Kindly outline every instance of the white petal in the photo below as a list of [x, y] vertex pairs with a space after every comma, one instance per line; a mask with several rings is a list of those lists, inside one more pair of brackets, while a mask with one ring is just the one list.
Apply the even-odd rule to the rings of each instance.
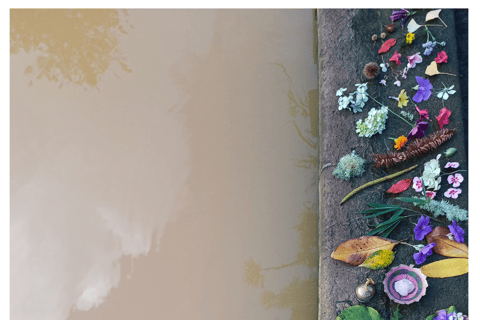
[[443, 91], [441, 91], [441, 92], [437, 94], [438, 99], [439, 98], [442, 98], [443, 94]]

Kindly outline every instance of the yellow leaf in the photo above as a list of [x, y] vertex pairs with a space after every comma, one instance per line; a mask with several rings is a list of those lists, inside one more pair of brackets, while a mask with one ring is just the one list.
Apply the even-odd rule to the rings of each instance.
[[453, 258], [449, 259], [446, 259], [438, 261], [425, 265], [421, 269], [422, 273], [428, 277], [435, 278], [442, 278], [458, 276], [463, 274], [468, 273], [468, 259], [464, 258]]
[[436, 61], [435, 60], [431, 62], [431, 63], [427, 68], [425, 72], [427, 75], [431, 76], [439, 74], [444, 74], [456, 76], [457, 75], [446, 73], [440, 73], [438, 70]]
[[379, 250], [391, 250], [400, 242], [376, 236], [364, 236], [357, 238], [351, 239], [339, 245], [333, 253], [332, 251], [331, 258], [342, 261], [354, 266], [357, 266], [363, 263], [368, 257], [374, 253]]
[[441, 9], [437, 9], [439, 10], [434, 10], [427, 13], [425, 20], [426, 22], [433, 19], [438, 18], [442, 21], [443, 24], [447, 27], [447, 26], [439, 16], [439, 14], [441, 11]]
[[361, 267], [365, 267], [374, 270], [379, 270], [385, 268], [390, 265], [393, 261], [395, 256], [394, 252], [390, 250], [378, 250], [369, 256], [360, 266]]

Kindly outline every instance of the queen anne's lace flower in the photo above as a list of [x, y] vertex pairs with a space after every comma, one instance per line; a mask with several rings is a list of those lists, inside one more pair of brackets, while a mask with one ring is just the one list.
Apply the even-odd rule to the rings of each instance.
[[426, 163], [425, 163], [424, 167], [424, 171], [422, 177], [425, 188], [433, 188], [435, 192], [436, 191], [440, 189], [440, 184], [441, 180], [440, 173], [440, 168], [438, 160], [440, 155], [435, 159], [433, 159]]
[[385, 128], [385, 124], [388, 117], [388, 107], [384, 106], [379, 109], [372, 108], [368, 113], [368, 117], [364, 120], [361, 119], [357, 121], [357, 128], [356, 132], [358, 133], [360, 137], [370, 137], [377, 133], [381, 133]]

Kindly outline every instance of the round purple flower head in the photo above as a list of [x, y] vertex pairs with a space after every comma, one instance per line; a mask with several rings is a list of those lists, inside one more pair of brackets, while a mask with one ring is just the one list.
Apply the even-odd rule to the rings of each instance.
[[430, 226], [429, 225], [429, 220], [430, 218], [428, 216], [426, 217], [422, 215], [419, 219], [414, 229], [415, 237], [417, 241], [423, 240], [426, 235], [432, 231], [432, 227]]
[[413, 98], [412, 100], [416, 102], [417, 103], [428, 100], [431, 95], [431, 89], [433, 89], [433, 85], [430, 83], [429, 79], [423, 79], [422, 77], [416, 76], [416, 79], [418, 83], [419, 87], [416, 94]]
[[455, 220], [452, 220], [452, 225], [448, 225], [450, 232], [454, 237], [455, 241], [459, 242], [457, 243], [462, 243], [464, 242], [464, 238], [465, 230], [456, 224]]
[[413, 255], [414, 260], [417, 265], [421, 264], [424, 262], [425, 262], [427, 256], [430, 256], [433, 252], [432, 253], [432, 248], [435, 247], [436, 244], [434, 243], [430, 243], [422, 248], [421, 250]]
[[447, 320], [447, 315], [446, 310], [440, 310], [437, 315], [433, 320]]

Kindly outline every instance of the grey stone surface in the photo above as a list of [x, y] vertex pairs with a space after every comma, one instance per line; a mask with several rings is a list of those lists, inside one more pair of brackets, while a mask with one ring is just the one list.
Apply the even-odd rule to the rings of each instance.
[[[368, 208], [366, 204], [372, 202], [397, 204], [406, 207], [412, 207], [384, 193], [389, 187], [400, 180], [422, 175], [423, 164], [441, 153], [440, 163], [442, 167], [447, 161], [442, 153], [448, 148], [453, 147], [458, 149], [457, 153], [447, 160], [460, 162], [460, 169], [468, 169], [466, 145], [468, 116], [467, 96], [468, 76], [468, 34], [466, 10], [441, 10], [440, 17], [449, 27], [430, 27], [431, 31], [437, 40], [447, 42], [445, 47], [436, 46], [430, 56], [423, 56], [422, 43], [426, 43], [426, 36], [422, 35], [422, 28], [415, 32], [416, 36], [412, 44], [401, 47], [408, 22], [413, 18], [420, 25], [425, 24], [426, 9], [413, 10], [416, 14], [407, 19], [403, 32], [399, 21], [395, 22], [397, 29], [385, 39], [396, 38], [398, 43], [383, 56], [386, 63], [396, 50], [402, 55], [402, 63], [397, 70], [406, 66], [408, 56], [420, 51], [424, 61], [409, 71], [406, 81], [400, 77], [401, 87], [393, 86], [395, 79], [390, 76], [385, 87], [378, 83], [387, 73], [381, 73], [375, 80], [367, 81], [362, 72], [364, 65], [369, 62], [382, 63], [382, 56], [378, 54], [382, 41], [373, 44], [371, 38], [373, 34], [379, 35], [391, 21], [389, 17], [393, 10], [350, 9], [332, 10], [318, 10], [319, 61], [320, 145], [320, 168], [329, 163], [334, 164], [320, 172], [319, 241], [319, 319], [335, 319], [337, 312], [346, 308], [349, 304], [337, 302], [348, 300], [359, 305], [355, 297], [355, 287], [368, 278], [375, 280], [376, 296], [366, 305], [377, 309], [385, 320], [390, 318], [397, 306], [383, 291], [383, 281], [386, 274], [393, 266], [414, 264], [413, 255], [415, 249], [405, 245], [397, 245], [395, 260], [388, 268], [378, 271], [357, 267], [333, 259], [329, 256], [340, 244], [352, 238], [364, 236], [372, 229], [368, 226], [380, 223], [384, 218], [364, 220], [359, 212]], [[412, 98], [416, 92], [412, 89], [417, 83], [414, 76], [429, 78], [435, 89], [443, 89], [442, 81], [447, 87], [454, 84], [457, 92], [446, 100], [444, 106], [453, 111], [447, 128], [455, 128], [456, 132], [451, 140], [430, 154], [414, 161], [410, 161], [389, 169], [373, 169], [373, 154], [394, 151], [392, 138], [408, 134], [410, 127], [401, 120], [390, 114], [384, 132], [371, 138], [359, 137], [355, 131], [357, 120], [366, 118], [369, 109], [381, 107], [370, 99], [360, 114], [338, 109], [336, 91], [341, 87], [346, 87], [350, 93], [355, 90], [355, 84], [368, 82], [368, 93], [396, 112], [401, 110], [389, 96], [398, 96], [401, 89], [405, 89], [410, 101], [403, 109], [417, 116]], [[399, 305], [404, 320], [423, 319], [438, 310], [454, 305], [458, 310], [468, 315], [468, 273], [462, 276], [440, 279], [428, 278], [427, 294], [418, 302], [408, 305]], [[367, 161], [364, 176], [345, 181], [334, 178], [332, 172], [340, 158], [353, 150]], [[355, 195], [344, 204], [340, 205], [342, 198], [352, 190], [365, 183], [409, 167], [418, 163], [418, 168], [397, 178], [368, 188]], [[390, 234], [389, 239], [404, 240], [412, 244], [427, 243], [414, 240], [414, 227], [419, 215], [405, 220]], [[428, 109], [431, 120], [426, 136], [440, 129], [435, 118], [443, 106], [441, 101], [433, 90], [430, 99], [418, 104], [419, 109]], [[449, 56], [447, 64], [439, 65], [439, 71], [457, 75], [438, 75], [430, 77], [425, 75], [425, 69], [443, 49]], [[468, 172], [462, 172], [465, 179], [461, 186], [463, 192], [458, 199], [449, 201], [468, 210]], [[436, 200], [444, 198], [443, 194], [450, 186], [443, 175], [441, 188], [437, 193]], [[439, 221], [431, 220], [433, 227], [451, 223], [444, 217], [438, 217]], [[423, 265], [446, 257], [432, 254]], [[401, 195], [407, 197], [419, 195], [410, 188]], [[461, 226], [466, 230], [465, 240], [468, 245], [468, 222], [460, 222]], [[441, 21], [435, 19], [430, 24], [443, 25]]]

